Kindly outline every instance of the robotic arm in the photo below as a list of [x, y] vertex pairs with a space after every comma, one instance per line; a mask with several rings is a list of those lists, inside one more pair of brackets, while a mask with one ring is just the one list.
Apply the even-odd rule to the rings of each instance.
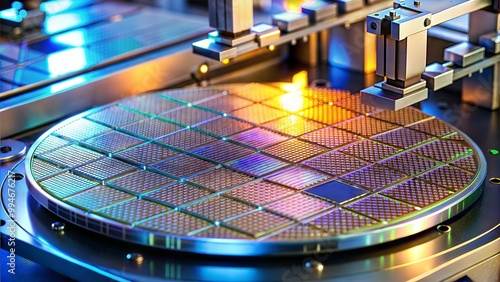
[[445, 50], [445, 59], [450, 61], [454, 69], [433, 65], [426, 68], [427, 30], [433, 26], [459, 16], [480, 10], [471, 15], [470, 41], [484, 45], [492, 44], [493, 39], [479, 42], [479, 38], [484, 34], [493, 32], [497, 35], [499, 27], [481, 27], [480, 31], [473, 23], [475, 13], [487, 13], [494, 17], [498, 18], [498, 11], [485, 11], [481, 9], [491, 6], [492, 2], [485, 0], [460, 0], [446, 1], [416, 0], [409, 3], [403, 1], [395, 2], [393, 7], [367, 16], [367, 31], [377, 35], [377, 74], [386, 77], [385, 81], [361, 91], [361, 99], [363, 103], [382, 108], [396, 110], [406, 107], [426, 99], [428, 94], [426, 84], [436, 90], [450, 84], [455, 80], [464, 77], [456, 74], [465, 73], [471, 74], [475, 71], [493, 65], [494, 60], [484, 61], [484, 47], [472, 45], [471, 43], [461, 43]]

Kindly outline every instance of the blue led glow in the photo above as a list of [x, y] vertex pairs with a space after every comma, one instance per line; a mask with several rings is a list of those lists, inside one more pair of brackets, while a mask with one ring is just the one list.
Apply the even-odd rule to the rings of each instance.
[[18, 1], [14, 1], [13, 3], [12, 1], [11, 7], [14, 9], [19, 10], [23, 8], [23, 4], [22, 3]]
[[1, 10], [0, 13], [0, 18], [10, 21], [15, 22], [21, 22], [22, 20], [22, 18], [17, 14], [17, 10], [16, 10], [12, 8], [11, 9]]
[[362, 50], [357, 46], [352, 46], [346, 43], [340, 38], [332, 37], [330, 46], [329, 55], [330, 53], [329, 61], [331, 65], [340, 67], [347, 68], [351, 67], [350, 54], [351, 56], [353, 52], [357, 56], [363, 56]]
[[46, 18], [44, 27], [47, 34], [52, 34], [60, 32], [79, 25], [83, 22], [84, 18], [88, 14], [73, 12], [75, 13], [68, 13], [60, 14], [52, 16]]
[[27, 17], [27, 11], [23, 9], [22, 8], [22, 3], [18, 2], [13, 2], [12, 4], [12, 8], [3, 10], [0, 11], [0, 18], [10, 21], [15, 22], [22, 22], [23, 18]]
[[65, 1], [49, 1], [41, 3], [39, 9], [47, 14], [55, 14], [55, 13], [63, 11], [71, 7], [73, 3], [73, 1], [67, 0]]
[[73, 31], [67, 32], [53, 37], [52, 40], [59, 43], [69, 46], [74, 47], [80, 47], [86, 44], [86, 31], [84, 30], [75, 30]]
[[58, 0], [53, 0], [51, 1], [47, 1], [40, 3], [40, 5], [39, 9], [44, 12], [48, 15], [59, 13], [70, 9], [84, 6], [93, 3], [94, 0], [62, 0], [64, 1]]
[[77, 71], [82, 69], [87, 66], [87, 56], [85, 48], [77, 47], [50, 54], [47, 57], [47, 66], [51, 77], [53, 77]]

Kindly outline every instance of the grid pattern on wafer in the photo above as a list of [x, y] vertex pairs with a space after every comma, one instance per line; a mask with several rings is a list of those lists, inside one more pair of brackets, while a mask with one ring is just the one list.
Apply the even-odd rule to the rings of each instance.
[[95, 218], [101, 217], [132, 230], [160, 233], [172, 239], [191, 237], [198, 240], [300, 241], [327, 238], [385, 227], [402, 218], [420, 220], [418, 214], [428, 207], [434, 207], [470, 186], [474, 182], [480, 163], [472, 145], [461, 134], [445, 123], [414, 108], [392, 111], [381, 110], [361, 104], [360, 96], [343, 91], [324, 89], [303, 89], [299, 105], [291, 105], [289, 99], [293, 96], [274, 86], [253, 83], [165, 91], [129, 98], [71, 119], [55, 127], [37, 142], [28, 159], [35, 188], [52, 201], [60, 202]]

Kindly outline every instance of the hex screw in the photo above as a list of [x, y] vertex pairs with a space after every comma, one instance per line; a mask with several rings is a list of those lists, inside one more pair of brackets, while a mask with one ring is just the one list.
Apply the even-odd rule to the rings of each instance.
[[324, 267], [322, 263], [318, 261], [314, 260], [307, 260], [309, 261], [305, 262], [304, 266], [308, 269], [315, 271], [322, 271]]
[[144, 258], [142, 254], [138, 253], [130, 253], [126, 255], [127, 260], [136, 264], [141, 264], [143, 262]]
[[448, 225], [438, 225], [436, 228], [438, 232], [443, 233], [449, 233], [451, 231], [451, 227]]
[[57, 231], [63, 231], [65, 228], [65, 224], [62, 222], [57, 222], [59, 221], [52, 223], [51, 226], [52, 230]]

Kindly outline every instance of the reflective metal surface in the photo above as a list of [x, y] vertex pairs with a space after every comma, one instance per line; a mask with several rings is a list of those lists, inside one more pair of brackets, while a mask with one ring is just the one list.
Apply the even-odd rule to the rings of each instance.
[[[412, 235], [451, 218], [474, 202], [481, 192], [478, 185], [484, 180], [485, 164], [483, 155], [468, 138], [449, 125], [413, 108], [393, 112], [353, 106], [360, 101], [358, 95], [339, 95], [339, 91], [314, 88], [288, 92], [285, 84], [247, 84], [165, 91], [137, 96], [89, 111], [60, 123], [43, 135], [31, 148], [26, 165], [31, 194], [44, 206], [65, 219], [92, 231], [117, 239], [155, 247], [207, 254], [248, 256], [259, 255], [305, 254], [313, 252], [337, 251], [376, 245]], [[221, 132], [218, 128], [227, 124], [231, 131]], [[341, 138], [329, 143], [330, 133]], [[164, 153], [151, 156], [151, 150]]]

